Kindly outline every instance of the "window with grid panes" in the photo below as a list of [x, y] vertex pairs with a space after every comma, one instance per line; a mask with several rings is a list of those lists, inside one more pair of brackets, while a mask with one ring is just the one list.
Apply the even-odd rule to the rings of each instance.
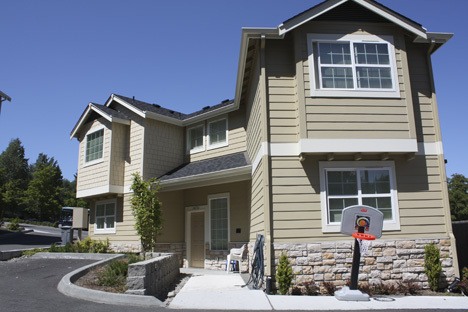
[[115, 228], [115, 222], [116, 202], [105, 202], [96, 204], [95, 219], [95, 230], [99, 232], [99, 231], [114, 230]]
[[87, 135], [86, 140], [86, 153], [85, 162], [89, 162], [100, 159], [103, 157], [103, 147], [104, 129], [102, 129]]
[[222, 146], [226, 144], [227, 142], [227, 119], [222, 119], [208, 123], [208, 133], [209, 139], [208, 146], [211, 147]]
[[210, 200], [210, 208], [211, 248], [213, 250], [228, 250], [228, 198], [214, 198]]

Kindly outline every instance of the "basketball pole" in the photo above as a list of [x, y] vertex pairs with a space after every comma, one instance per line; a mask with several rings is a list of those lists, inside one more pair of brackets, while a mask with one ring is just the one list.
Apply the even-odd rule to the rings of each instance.
[[[353, 259], [351, 271], [351, 280], [350, 289], [353, 290], [357, 290], [358, 288], [358, 279], [361, 255], [359, 243], [357, 238], [355, 238], [354, 241], [354, 246]], [[358, 227], [358, 233], [364, 233], [364, 227], [359, 226], [361, 227]]]

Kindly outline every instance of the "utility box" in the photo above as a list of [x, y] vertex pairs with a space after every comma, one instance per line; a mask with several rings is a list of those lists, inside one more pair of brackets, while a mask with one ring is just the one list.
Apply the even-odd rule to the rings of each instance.
[[87, 229], [88, 227], [88, 209], [86, 208], [77, 207], [73, 207], [73, 220], [72, 227], [76, 229]]

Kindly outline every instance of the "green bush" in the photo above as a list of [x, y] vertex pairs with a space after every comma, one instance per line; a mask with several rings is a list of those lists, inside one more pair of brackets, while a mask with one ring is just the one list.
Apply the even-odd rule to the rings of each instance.
[[434, 291], [439, 291], [439, 281], [440, 275], [442, 271], [442, 267], [440, 261], [440, 254], [439, 249], [432, 243], [425, 246], [425, 262], [424, 266], [426, 275], [427, 275], [430, 288]]
[[57, 246], [56, 244], [52, 244], [48, 252], [63, 252], [84, 253], [107, 253], [110, 251], [109, 246], [109, 242], [108, 238], [106, 241], [93, 240], [87, 237], [85, 239], [74, 244], [69, 243], [64, 246]]
[[115, 288], [121, 291], [125, 291], [126, 285], [126, 281], [128, 270], [128, 260], [114, 260], [99, 273], [97, 280], [97, 284], [100, 286], [106, 286]]
[[20, 221], [20, 219], [19, 218], [15, 218], [13, 219], [12, 219], [8, 225], [7, 229], [11, 231], [19, 231], [20, 227], [19, 225]]
[[288, 292], [292, 282], [293, 278], [293, 273], [292, 268], [286, 255], [283, 253], [280, 258], [279, 260], [279, 264], [276, 273], [276, 281], [278, 285], [278, 289], [280, 294], [285, 296]]

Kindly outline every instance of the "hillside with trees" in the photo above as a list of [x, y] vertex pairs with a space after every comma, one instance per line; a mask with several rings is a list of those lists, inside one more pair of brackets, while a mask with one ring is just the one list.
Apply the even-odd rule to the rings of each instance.
[[25, 149], [18, 138], [10, 141], [9, 145], [0, 155], [0, 219], [18, 217], [25, 220], [30, 219], [53, 222], [58, 221], [62, 206], [74, 206], [87, 207], [87, 203], [81, 200], [76, 200], [76, 178], [72, 181], [63, 178], [61, 169], [58, 163], [54, 158], [42, 153], [39, 154], [35, 162], [31, 166], [25, 156]]

